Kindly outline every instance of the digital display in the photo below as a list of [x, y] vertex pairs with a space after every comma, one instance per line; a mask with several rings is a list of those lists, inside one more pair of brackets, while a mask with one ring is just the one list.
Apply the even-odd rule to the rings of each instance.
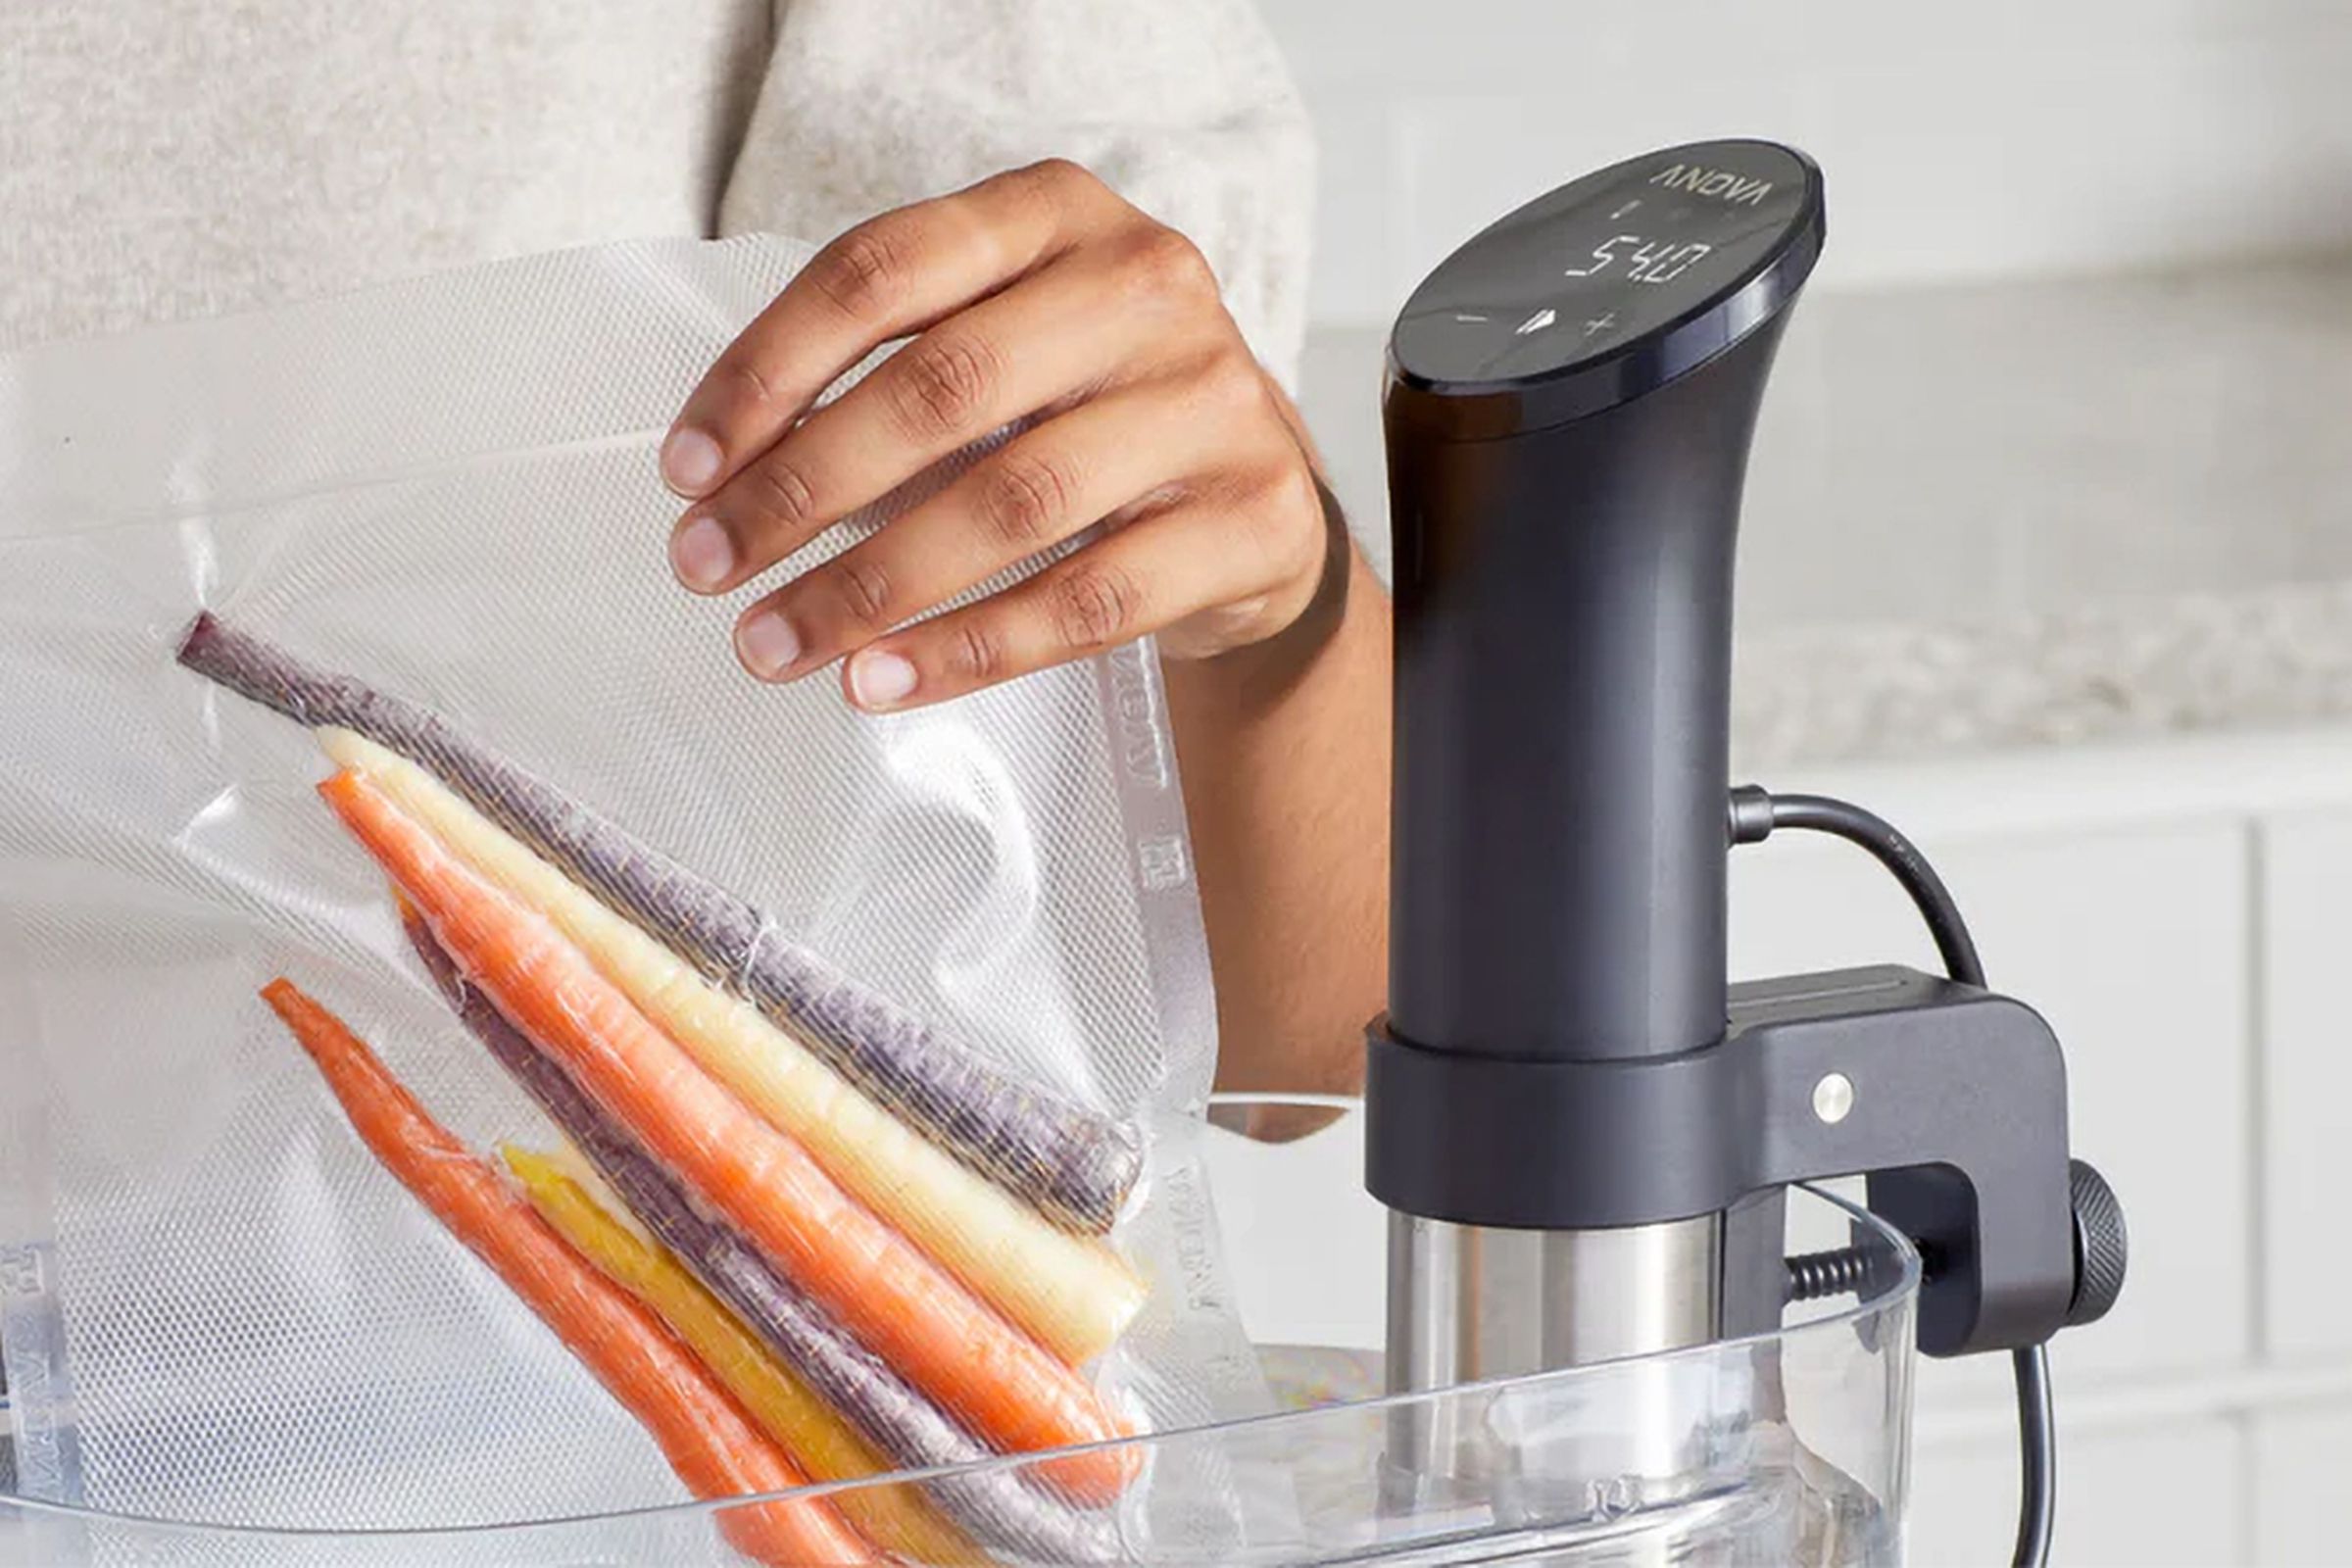
[[1640, 234], [1619, 234], [1593, 249], [1590, 263], [1582, 267], [1571, 266], [1563, 270], [1566, 277], [1596, 278], [1606, 274], [1612, 267], [1624, 265], [1628, 282], [1654, 284], [1669, 283], [1714, 249], [1702, 240], [1679, 244], [1665, 239], [1645, 239]]
[[1395, 344], [1402, 368], [1425, 380], [1459, 383], [1494, 382], [1540, 375], [1608, 354], [1677, 319], [1740, 280], [1776, 250], [1805, 211], [1806, 172], [1797, 161], [1774, 146], [1742, 142], [1687, 148], [1593, 174], [1514, 213], [1463, 247], [1424, 282], [1397, 322]]

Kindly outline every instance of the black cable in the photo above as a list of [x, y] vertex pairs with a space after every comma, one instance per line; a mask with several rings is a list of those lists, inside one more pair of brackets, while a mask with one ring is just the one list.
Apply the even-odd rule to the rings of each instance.
[[2056, 1446], [2053, 1409], [2045, 1346], [2038, 1345], [2012, 1351], [2020, 1433], [2022, 1464], [2020, 1517], [2013, 1560], [2020, 1568], [2045, 1568], [2050, 1553], [2056, 1508]]
[[1735, 837], [1743, 842], [1762, 837], [1753, 824], [1761, 822], [1765, 832], [1784, 827], [1830, 834], [1865, 849], [1900, 883], [1927, 923], [1948, 976], [1964, 984], [1984, 988], [1984, 970], [1971, 936], [1946, 887], [1917, 847], [1888, 822], [1863, 808], [1833, 798], [1801, 794], [1768, 796], [1750, 786], [1735, 793]]
[[[1984, 989], [1984, 975], [1973, 939], [1948, 890], [1916, 846], [1890, 824], [1863, 808], [1833, 798], [1804, 794], [1774, 796], [1752, 785], [1734, 790], [1731, 806], [1731, 837], [1735, 843], [1757, 842], [1782, 827], [1826, 833], [1846, 840], [1871, 854], [1904, 888], [1928, 926], [1949, 977], [1961, 983]], [[2044, 1568], [2050, 1552], [2056, 1506], [2056, 1465], [2054, 1420], [2045, 1347], [2034, 1345], [2012, 1352], [2021, 1443], [2020, 1519], [2013, 1560], [2018, 1568]]]

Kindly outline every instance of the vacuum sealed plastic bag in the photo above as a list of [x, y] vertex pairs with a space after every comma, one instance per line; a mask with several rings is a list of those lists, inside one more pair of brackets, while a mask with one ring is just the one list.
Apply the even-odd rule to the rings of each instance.
[[[693, 598], [670, 581], [655, 445], [691, 381], [804, 258], [782, 241], [585, 251], [0, 362], [0, 1338], [16, 1493], [121, 1513], [298, 1529], [420, 1528], [597, 1514], [1089, 1444], [1259, 1412], [1266, 1397], [1223, 1289], [1196, 1143], [1213, 1060], [1213, 1005], [1155, 661], [1139, 647], [908, 714], [859, 716], [825, 679], [767, 689], [740, 674], [725, 637], [738, 605]], [[784, 1560], [1115, 1561], [1166, 1549], [1206, 1561], [1252, 1514], [1208, 1464], [1140, 1466], [1127, 1448], [1087, 1446], [1050, 1465], [974, 1470], [852, 1506], [819, 1498], [727, 1512], [709, 1549]], [[828, 555], [945, 479], [953, 462], [809, 548]]]

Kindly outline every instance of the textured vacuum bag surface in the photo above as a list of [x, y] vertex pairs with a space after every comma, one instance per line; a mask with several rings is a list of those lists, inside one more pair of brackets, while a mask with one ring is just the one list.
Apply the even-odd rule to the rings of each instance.
[[[286, 1527], [444, 1527], [662, 1504], [688, 1495], [653, 1441], [526, 1305], [373, 1155], [260, 991], [280, 974], [326, 1006], [526, 1208], [500, 1146], [548, 1154], [605, 1204], [633, 1193], [498, 1054], [480, 1001], [559, 1068], [683, 1195], [687, 1231], [618, 1214], [637, 1240], [702, 1268], [695, 1225], [747, 1251], [835, 1337], [923, 1397], [922, 1325], [893, 1324], [807, 1216], [829, 1211], [914, 1272], [966, 1292], [959, 1323], [1006, 1332], [1118, 1421], [1155, 1431], [1260, 1412], [1266, 1396], [1225, 1293], [1196, 1143], [1213, 1062], [1213, 1006], [1155, 659], [1137, 647], [935, 710], [874, 719], [850, 711], [830, 679], [765, 689], [739, 673], [725, 636], [740, 603], [696, 600], [669, 578], [655, 444], [695, 375], [804, 259], [781, 240], [624, 246], [533, 259], [297, 308], [0, 360], [0, 1342], [19, 1492], [122, 1513]], [[317, 791], [340, 763], [446, 863], [418, 887], [490, 889], [664, 1051], [686, 1050], [703, 1102], [798, 1153], [789, 1200], [718, 1192], [735, 1154], [698, 1122], [674, 1146], [628, 1122], [634, 1091], [587, 1059], [613, 1032], [574, 990], [537, 1028], [471, 893], [404, 930], [397, 858], [362, 831], [365, 805]], [[975, 1073], [1128, 1138], [1143, 1159], [1105, 1236], [988, 1160], [989, 1129], [857, 1054], [875, 1018], [941, 1037]], [[398, 700], [570, 804], [538, 817], [367, 704], [330, 704], [229, 660], [175, 662], [198, 612], [315, 672]], [[1213, 1473], [1142, 1474], [1100, 1515], [1120, 1552], [1162, 1543], [1208, 1554], [1240, 1518]], [[750, 915], [734, 949], [624, 876], [599, 883], [600, 848], [564, 840], [575, 806]], [[1072, 1313], [922, 1206], [932, 1181], [1070, 1272]], [[985, 1405], [931, 1392], [964, 1442], [1004, 1446]], [[906, 503], [904, 494], [809, 548], [827, 554]], [[458, 1007], [433, 975], [434, 941], [461, 971]], [[852, 987], [820, 1006], [811, 973]]]

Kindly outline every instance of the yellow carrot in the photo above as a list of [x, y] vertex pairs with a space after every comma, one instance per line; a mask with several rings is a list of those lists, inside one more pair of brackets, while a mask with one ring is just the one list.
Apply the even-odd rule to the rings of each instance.
[[633, 1004], [763, 1119], [798, 1140], [833, 1178], [1003, 1314], [1067, 1362], [1081, 1363], [1107, 1348], [1133, 1319], [1145, 1297], [1143, 1284], [1119, 1256], [1101, 1242], [1062, 1230], [907, 1127], [749, 1004], [715, 988], [664, 947], [500, 828], [418, 765], [349, 730], [321, 728], [317, 739], [337, 765], [364, 774], [403, 812], [426, 828], [469, 869], [551, 920]]
[[531, 1152], [529, 1157], [551, 1169], [556, 1176], [571, 1184], [612, 1222], [624, 1230], [640, 1247], [659, 1250], [662, 1246], [571, 1139], [560, 1135], [547, 1149]]
[[[590, 1262], [661, 1318], [814, 1482], [857, 1480], [882, 1473], [890, 1467], [832, 1409], [796, 1378], [668, 1252], [639, 1239], [620, 1218], [579, 1186], [557, 1158], [504, 1146], [500, 1153], [541, 1217]], [[909, 1486], [844, 1493], [830, 1499], [868, 1540], [912, 1562], [946, 1568], [988, 1561]]]

